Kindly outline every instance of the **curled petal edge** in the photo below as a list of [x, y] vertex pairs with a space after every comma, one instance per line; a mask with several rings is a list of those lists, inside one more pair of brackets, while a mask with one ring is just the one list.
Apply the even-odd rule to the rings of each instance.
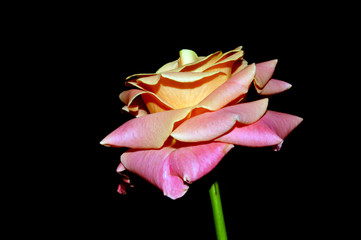
[[289, 89], [293, 86], [292, 85], [286, 82], [279, 80], [275, 79], [271, 79], [278, 61], [277, 59], [268, 61], [264, 62], [258, 63], [256, 65], [256, 72], [255, 76], [254, 85], [257, 91], [260, 95], [272, 95], [283, 92], [284, 91]]
[[[119, 96], [120, 100], [127, 105], [122, 109], [129, 112], [138, 117], [138, 111], [142, 111], [145, 112], [150, 111], [151, 113], [155, 111], [158, 112], [163, 111], [174, 110], [173, 106], [166, 102], [154, 93], [144, 90], [136, 89], [132, 89], [122, 92]], [[141, 115], [146, 115], [145, 113]]]
[[261, 95], [265, 95], [265, 96], [277, 94], [287, 90], [291, 88], [292, 86], [292, 85], [286, 82], [280, 80], [274, 79], [270, 79], [267, 83], [262, 89], [256, 88], [257, 92]]
[[233, 128], [233, 127], [237, 122], [246, 125], [252, 124], [261, 118], [267, 110], [268, 98], [267, 98], [256, 101], [244, 103], [223, 108], [214, 112], [208, 112], [191, 118], [179, 125], [170, 135], [177, 140], [184, 142], [199, 142], [212, 140], [221, 136]]

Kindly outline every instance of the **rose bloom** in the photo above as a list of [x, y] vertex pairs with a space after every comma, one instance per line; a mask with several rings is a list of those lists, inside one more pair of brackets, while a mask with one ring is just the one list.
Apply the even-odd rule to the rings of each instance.
[[278, 60], [274, 60], [249, 65], [243, 57], [244, 53], [241, 46], [231, 51], [224, 53], [220, 51], [205, 57], [198, 57], [196, 53], [190, 50], [180, 50], [180, 58], [164, 65], [156, 73], [148, 74], [136, 74], [127, 78], [126, 85], [136, 88], [120, 93], [120, 100], [126, 105], [122, 108], [136, 117], [120, 126], [101, 141], [102, 145], [114, 147], [126, 147], [131, 149], [121, 155], [121, 162], [117, 170], [121, 174], [123, 181], [119, 186], [118, 192], [124, 194], [130, 183], [128, 177], [120, 172], [127, 170], [137, 174], [162, 190], [164, 194], [172, 199], [176, 199], [182, 197], [188, 189], [190, 183], [199, 179], [211, 171], [230, 150], [236, 145], [251, 147], [261, 147], [272, 146], [275, 150], [279, 150], [286, 136], [301, 122], [302, 118], [288, 114], [267, 110], [268, 98], [262, 97], [259, 101], [245, 102], [246, 95], [252, 83], [260, 96], [269, 96], [288, 89], [292, 86], [285, 82], [271, 78]]

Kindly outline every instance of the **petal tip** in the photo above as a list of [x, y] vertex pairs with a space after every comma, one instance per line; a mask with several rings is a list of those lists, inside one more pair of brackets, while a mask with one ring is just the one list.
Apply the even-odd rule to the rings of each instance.
[[223, 153], [226, 154], [233, 148], [234, 148], [234, 145], [232, 144], [227, 144], [223, 149]]
[[246, 67], [249, 68], [252, 72], [253, 70], [255, 75], [256, 70], [256, 64], [254, 63], [251, 64]]
[[104, 138], [103, 140], [98, 143], [106, 147], [110, 147], [110, 146]]

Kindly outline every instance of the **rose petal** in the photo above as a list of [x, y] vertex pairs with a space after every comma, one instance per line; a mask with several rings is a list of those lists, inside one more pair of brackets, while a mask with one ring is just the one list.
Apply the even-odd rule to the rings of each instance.
[[220, 71], [230, 76], [232, 71], [233, 65], [236, 61], [241, 60], [244, 54], [244, 53], [241, 49], [243, 48], [241, 47], [234, 50], [224, 54], [216, 63], [204, 70], [205, 72], [210, 71]]
[[204, 57], [199, 57], [199, 60], [196, 62], [189, 64], [178, 69], [175, 69], [181, 72], [202, 72], [206, 69], [211, 66], [222, 56], [222, 52], [220, 51], [219, 51]]
[[266, 62], [258, 63], [256, 65], [255, 84], [257, 91], [263, 88], [271, 78], [274, 72], [276, 65], [278, 61], [276, 58], [275, 60], [271, 60]]
[[209, 143], [201, 144], [191, 146], [183, 147], [176, 150], [170, 154], [170, 165], [173, 173], [179, 176], [185, 181], [189, 183], [195, 181], [199, 179], [211, 171], [220, 161], [234, 146], [231, 144], [216, 142]]
[[292, 132], [303, 120], [302, 118], [294, 115], [269, 110], [266, 115], [265, 115], [263, 120], [267, 126], [275, 132], [280, 138], [285, 139], [291, 131]]
[[180, 141], [187, 142], [193, 142], [208, 141], [218, 137], [224, 134], [231, 129], [237, 122], [248, 125], [260, 119], [266, 111], [268, 103], [268, 99], [263, 99], [257, 101], [244, 103], [224, 108], [214, 112], [208, 112], [191, 118], [182, 123], [182, 124], [171, 133], [172, 137]]
[[122, 163], [120, 163], [117, 169], [117, 172], [120, 174], [121, 178], [120, 184], [118, 186], [117, 192], [123, 195], [127, 193], [127, 189], [130, 187], [133, 187], [128, 176], [122, 173], [126, 169]]
[[181, 66], [182, 66], [193, 63], [198, 61], [198, 55], [193, 51], [188, 49], [184, 49], [179, 52], [180, 58], [178, 60], [178, 65]]
[[131, 114], [136, 117], [145, 116], [143, 115], [148, 115], [148, 111], [145, 105], [140, 102], [139, 104], [140, 105], [133, 108], [133, 107], [130, 109], [129, 110], [128, 106], [123, 106], [122, 109], [123, 110]]
[[251, 124], [252, 125], [245, 126], [241, 124], [236, 124], [234, 128], [229, 132], [219, 138], [215, 139], [215, 141], [230, 143], [237, 145], [245, 146], [250, 147], [258, 147], [273, 146], [278, 144], [283, 141], [278, 135], [267, 126], [261, 118], [260, 120], [255, 123]]
[[156, 78], [155, 76], [148, 76], [144, 78], [139, 78], [135, 80], [131, 80], [130, 84], [146, 91], [152, 92], [165, 102], [176, 109], [194, 106], [197, 104], [227, 80], [227, 75], [221, 72], [166, 72], [168, 73], [163, 73]]
[[129, 107], [123, 110], [125, 110], [133, 114], [134, 115], [138, 116], [138, 111], [145, 110], [143, 111], [149, 110], [150, 114], [151, 113], [159, 112], [169, 110], [174, 110], [174, 107], [173, 107], [153, 93], [145, 90], [133, 89], [122, 92], [119, 96], [120, 100], [128, 106]]
[[233, 76], [216, 89], [203, 100], [198, 104], [198, 106], [212, 111], [217, 110], [225, 106], [229, 103], [243, 95], [247, 93], [250, 85], [253, 81], [256, 70], [255, 64], [251, 64], [244, 69], [240, 72]]
[[121, 155], [121, 162], [129, 171], [133, 172], [142, 177], [163, 191], [165, 195], [172, 199], [176, 199], [181, 197], [185, 194], [188, 189], [188, 187], [184, 182], [179, 176], [171, 175], [171, 171], [169, 163], [169, 154], [175, 150], [169, 147], [167, 147], [157, 150], [137, 150], [139, 151], [130, 150], [126, 152]]
[[164, 194], [172, 199], [176, 199], [182, 197], [188, 189], [188, 186], [183, 182], [185, 181], [189, 183], [197, 180], [211, 171], [228, 152], [234, 146], [231, 144], [216, 142], [186, 146], [178, 148], [167, 147], [157, 150], [152, 149], [148, 150], [130, 150], [121, 155], [121, 162], [126, 169], [142, 177], [163, 191]]
[[301, 123], [302, 118], [289, 114], [271, 111], [268, 110], [264, 116], [258, 121], [252, 124], [247, 126], [243, 126], [239, 124], [235, 126], [232, 130], [219, 138], [214, 141], [224, 142], [239, 145], [251, 147], [260, 147], [280, 145], [289, 133]]
[[121, 109], [123, 110], [130, 113], [135, 116], [138, 117], [148, 114], [148, 110], [142, 99], [143, 98], [137, 97], [139, 96], [145, 92], [145, 91], [140, 90], [136, 89], [132, 89], [132, 90], [122, 92], [119, 96], [120, 100], [125, 104], [127, 104]]
[[122, 182], [118, 185], [117, 192], [120, 194], [125, 195], [127, 192], [127, 188], [128, 188], [126, 183]]
[[209, 55], [206, 57], [202, 57], [200, 56], [197, 61], [181, 66], [178, 65], [179, 61], [179, 59], [166, 64], [159, 69], [156, 73], [158, 74], [166, 72], [203, 72], [203, 70], [214, 64], [222, 55], [222, 51], [218, 51]]
[[125, 169], [124, 165], [121, 163], [120, 163], [117, 168], [116, 171], [119, 173], [123, 172]]
[[259, 89], [257, 90], [260, 95], [271, 95], [279, 93], [289, 89], [293, 86], [292, 85], [286, 82], [280, 80], [274, 79], [270, 79], [263, 89]]
[[240, 46], [238, 47], [233, 50], [227, 52], [222, 55], [217, 61], [217, 63], [222, 62], [224, 62], [230, 60], [231, 58], [236, 59], [240, 58], [239, 57], [235, 58], [234, 55], [236, 54], [240, 54], [240, 52], [243, 57], [244, 53], [242, 49], [244, 47]]
[[[199, 81], [207, 77], [210, 77], [219, 74], [218, 72], [169, 72], [165, 73], [162, 73], [161, 76], [162, 77], [167, 79], [165, 81], [173, 80], [173, 81], [181, 83], [190, 83]], [[158, 83], [158, 82], [155, 83], [145, 82], [141, 79], [139, 80], [142, 81], [142, 82], [150, 85], [154, 85]]]
[[129, 80], [127, 80], [126, 85], [136, 86], [137, 87], [144, 90], [147, 90], [147, 85], [155, 85], [159, 82], [160, 78], [160, 75], [156, 74], [148, 74], [144, 75], [133, 75], [133, 77]]
[[167, 111], [151, 114], [130, 120], [119, 127], [111, 133], [100, 142], [103, 145], [115, 147], [144, 148], [160, 148], [168, 138], [173, 129], [174, 124], [179, 121], [185, 118], [189, 113], [191, 109], [189, 108]]
[[232, 69], [231, 76], [233, 76], [237, 74], [237, 73], [241, 71], [248, 66], [248, 62], [244, 59], [240, 59], [242, 60], [238, 60], [233, 64]]
[[[129, 75], [126, 79], [126, 81], [131, 81], [130, 82], [135, 80], [139, 78], [143, 78], [150, 77], [158, 75], [154, 73], [141, 73], [139, 74], [134, 74], [130, 76]], [[126, 86], [128, 86], [127, 82], [126, 82]]]

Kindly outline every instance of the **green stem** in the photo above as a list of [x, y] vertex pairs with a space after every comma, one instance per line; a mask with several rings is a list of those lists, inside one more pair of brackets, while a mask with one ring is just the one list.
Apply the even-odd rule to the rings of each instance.
[[227, 240], [227, 236], [225, 224], [222, 207], [220, 194], [218, 182], [216, 181], [217, 182], [213, 183], [209, 190], [210, 197], [213, 213], [214, 220], [216, 233], [217, 237], [218, 240]]

